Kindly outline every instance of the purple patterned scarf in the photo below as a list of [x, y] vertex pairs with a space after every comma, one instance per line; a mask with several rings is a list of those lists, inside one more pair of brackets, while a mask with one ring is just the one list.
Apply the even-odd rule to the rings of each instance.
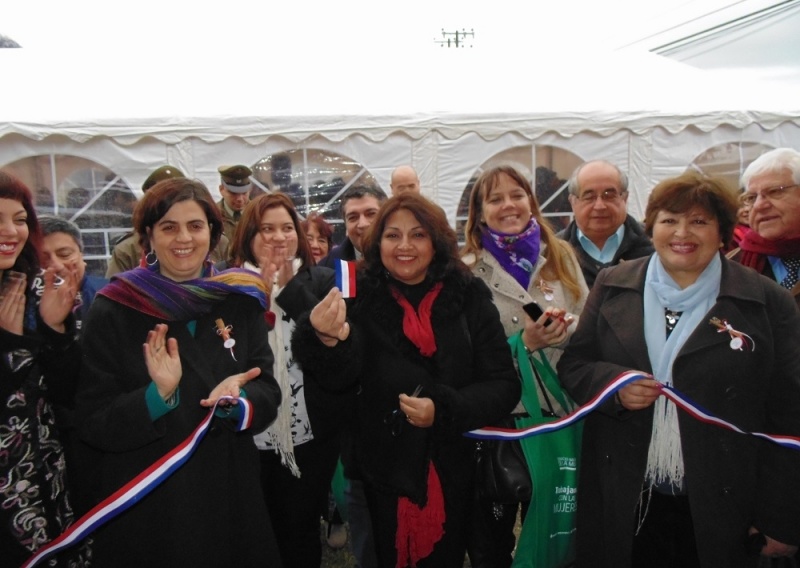
[[506, 234], [494, 231], [487, 226], [483, 226], [481, 241], [483, 246], [500, 264], [503, 269], [508, 272], [526, 291], [530, 283], [534, 268], [539, 256], [541, 241], [540, 236], [540, 226], [532, 216], [529, 223], [521, 233], [513, 235]]
[[113, 276], [111, 282], [99, 291], [98, 294], [138, 311], [168, 321], [190, 321], [211, 311], [213, 305], [232, 293], [243, 294], [256, 298], [266, 312], [270, 308], [269, 296], [262, 279], [247, 270], [235, 268], [218, 273], [211, 266], [207, 276], [182, 282], [176, 282], [162, 275], [156, 267], [140, 267]]

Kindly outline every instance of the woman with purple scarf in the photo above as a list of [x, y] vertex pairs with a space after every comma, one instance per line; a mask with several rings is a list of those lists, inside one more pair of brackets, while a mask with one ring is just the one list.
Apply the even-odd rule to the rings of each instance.
[[[462, 260], [490, 287], [512, 350], [517, 347], [522, 356], [514, 352], [523, 382], [523, 398], [511, 414], [516, 418], [529, 418], [546, 411], [546, 416], [562, 416], [570, 411], [560, 401], [561, 393], [555, 392], [540, 378], [535, 386], [524, 377], [540, 376], [534, 368], [553, 369], [574, 329], [589, 292], [575, 254], [568, 243], [559, 239], [542, 216], [528, 180], [511, 166], [500, 166], [485, 171], [476, 181], [471, 192]], [[511, 566], [515, 543], [514, 526], [520, 504], [524, 521], [531, 503], [493, 503], [477, 496], [469, 553], [472, 566], [478, 568]], [[522, 308], [533, 301], [545, 312], [534, 321]], [[531, 408], [525, 402], [527, 389], [531, 391], [529, 401], [539, 402]], [[523, 557], [519, 549], [514, 557]]]
[[[94, 532], [93, 565], [120, 567], [277, 567], [281, 564], [259, 482], [259, 456], [252, 437], [275, 420], [281, 395], [272, 373], [273, 356], [267, 340], [269, 299], [261, 277], [237, 269], [216, 274], [207, 257], [222, 235], [222, 218], [207, 189], [199, 182], [182, 178], [160, 181], [138, 202], [133, 221], [149, 265], [118, 274], [99, 292], [89, 312], [83, 332], [83, 365], [77, 397], [76, 420], [81, 439], [98, 453], [97, 462], [81, 471], [95, 471], [94, 477], [78, 480], [90, 487], [98, 501], [127, 486], [139, 474], [183, 444], [218, 403], [210, 428], [189, 459], [154, 489]], [[239, 427], [240, 418], [250, 419], [250, 428]]]

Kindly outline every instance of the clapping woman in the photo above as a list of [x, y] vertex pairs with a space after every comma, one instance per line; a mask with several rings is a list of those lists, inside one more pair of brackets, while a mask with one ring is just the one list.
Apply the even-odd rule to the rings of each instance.
[[[83, 370], [77, 398], [77, 422], [82, 439], [101, 453], [96, 478], [82, 480], [92, 484], [97, 500], [109, 496], [184, 442], [219, 401], [212, 424], [189, 460], [150, 493], [95, 532], [94, 562], [99, 566], [279, 567], [280, 561], [260, 487], [258, 453], [252, 437], [275, 419], [281, 393], [272, 375], [273, 357], [267, 341], [268, 325], [264, 318], [268, 302], [262, 278], [236, 270], [216, 275], [207, 257], [222, 233], [221, 217], [207, 189], [200, 182], [181, 178], [161, 181], [147, 192], [134, 211], [134, 225], [150, 265], [119, 274], [95, 298], [83, 331]], [[239, 422], [244, 416], [250, 420], [250, 428], [240, 431]]]
[[319, 566], [321, 561], [320, 528], [320, 512], [326, 509], [328, 490], [339, 454], [339, 434], [351, 393], [332, 390], [326, 385], [326, 375], [300, 371], [289, 341], [299, 315], [312, 309], [335, 285], [334, 270], [315, 266], [310, 247], [301, 228], [299, 218], [290, 198], [281, 192], [259, 196], [247, 205], [234, 234], [230, 251], [234, 265], [260, 275], [266, 265], [272, 264], [276, 270], [269, 272], [275, 318], [274, 328], [269, 334], [270, 347], [275, 354], [274, 373], [282, 392], [283, 398], [276, 421], [254, 439], [259, 450], [261, 466], [260, 480], [285, 567]]
[[559, 377], [578, 403], [587, 403], [623, 371], [638, 370], [647, 376], [629, 384], [585, 419], [577, 532], [577, 567], [756, 567], [759, 556], [787, 556], [795, 553], [800, 540], [800, 452], [695, 419], [661, 394], [660, 384], [673, 386], [710, 414], [748, 431], [800, 436], [800, 313], [791, 295], [774, 282], [721, 256], [720, 249], [730, 241], [736, 219], [737, 204], [733, 192], [721, 180], [691, 172], [660, 182], [650, 194], [645, 217], [645, 230], [653, 239], [655, 254], [603, 270], [595, 283], [577, 329], [558, 366]]
[[[0, 171], [0, 356], [0, 524], [0, 557], [6, 566], [19, 566], [34, 553], [54, 539], [75, 520], [69, 497], [63, 448], [53, 408], [54, 403], [72, 407], [80, 361], [80, 351], [75, 339], [75, 322], [71, 314], [78, 285], [76, 271], [63, 270], [58, 274], [51, 268], [43, 273], [44, 288], [38, 305], [29, 285], [39, 271], [39, 249], [41, 234], [30, 191], [21, 181]], [[85, 559], [85, 550], [78, 549], [65, 552], [50, 560], [52, 566], [81, 566]]]
[[519, 397], [519, 386], [499, 318], [487, 288], [458, 258], [456, 236], [440, 208], [421, 196], [405, 194], [387, 200], [378, 212], [364, 245], [364, 263], [357, 277], [357, 295], [348, 308], [338, 288], [331, 291], [297, 327], [293, 340], [294, 352], [305, 372], [316, 372], [334, 387], [358, 386], [356, 456], [370, 509], [379, 566], [462, 568], [473, 489], [472, 443], [463, 433], [490, 423], [509, 412]]

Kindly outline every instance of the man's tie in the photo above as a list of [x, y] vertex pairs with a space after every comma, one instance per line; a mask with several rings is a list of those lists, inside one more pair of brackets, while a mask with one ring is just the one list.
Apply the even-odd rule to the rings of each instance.
[[798, 271], [800, 268], [800, 258], [789, 258], [785, 259], [781, 259], [786, 267], [788, 272], [785, 278], [780, 283], [780, 285], [787, 289], [791, 290], [798, 281]]

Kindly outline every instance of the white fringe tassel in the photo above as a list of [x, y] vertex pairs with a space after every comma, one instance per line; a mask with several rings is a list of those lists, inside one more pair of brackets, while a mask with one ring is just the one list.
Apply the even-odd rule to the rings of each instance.
[[670, 483], [679, 487], [683, 485], [684, 467], [677, 411], [677, 406], [662, 395], [655, 400], [652, 435], [648, 455], [647, 468], [645, 478], [655, 485]]

